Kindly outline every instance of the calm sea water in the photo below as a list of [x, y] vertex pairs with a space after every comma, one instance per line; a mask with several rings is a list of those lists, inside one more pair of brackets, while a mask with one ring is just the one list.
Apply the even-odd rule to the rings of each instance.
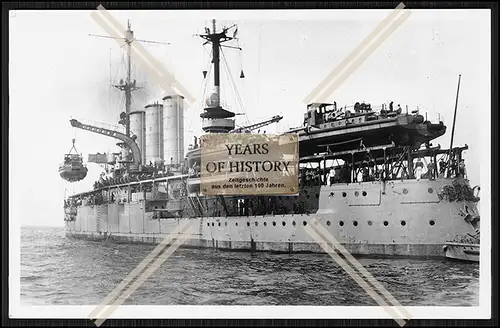
[[[178, 249], [155, 273], [138, 288], [124, 304], [133, 305], [291, 305], [366, 306], [378, 304], [327, 254], [279, 254], [228, 252], [223, 251]], [[22, 229], [21, 246], [21, 300], [23, 304], [40, 305], [98, 305], [155, 247], [147, 245], [120, 245], [101, 242], [78, 241], [67, 239], [62, 228], [24, 228]], [[479, 306], [479, 264], [433, 260], [385, 259], [371, 259], [363, 258], [358, 261], [404, 306]]]

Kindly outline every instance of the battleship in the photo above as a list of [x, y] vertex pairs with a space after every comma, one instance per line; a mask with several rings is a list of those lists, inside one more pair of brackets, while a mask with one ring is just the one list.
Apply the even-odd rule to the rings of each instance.
[[[198, 136], [185, 152], [184, 97], [179, 94], [167, 94], [160, 100], [147, 104], [140, 110], [131, 110], [131, 96], [137, 85], [130, 75], [130, 51], [127, 77], [116, 87], [125, 93], [125, 111], [121, 113], [119, 123], [125, 127], [123, 132], [71, 119], [70, 124], [75, 128], [118, 140], [119, 151], [107, 154], [89, 154], [89, 162], [100, 164], [107, 168], [91, 190], [64, 198], [64, 218], [67, 237], [98, 241], [156, 244], [177, 232], [179, 227], [187, 222], [197, 226], [196, 233], [190, 234], [180, 247], [295, 253], [323, 253], [323, 249], [302, 229], [315, 219], [354, 256], [438, 257], [477, 261], [479, 245], [478, 187], [471, 187], [467, 177], [463, 155], [469, 146], [453, 147], [454, 121], [450, 148], [446, 149], [433, 145], [432, 141], [446, 134], [447, 128], [442, 121], [432, 123], [417, 110], [391, 103], [375, 106], [363, 102], [341, 107], [334, 103], [312, 103], [307, 106], [301, 125], [284, 132], [297, 134], [299, 146], [299, 192], [292, 195], [204, 195], [200, 189], [201, 142]], [[223, 44], [235, 39], [235, 27], [218, 27], [214, 19], [199, 37], [211, 46], [214, 91], [206, 99], [206, 106], [200, 115], [204, 134], [256, 133], [257, 129], [277, 122], [283, 118], [277, 115], [265, 121], [238, 127], [235, 123], [236, 113], [221, 105], [220, 63]], [[133, 39], [133, 33], [129, 24], [124, 39], [129, 50]]]

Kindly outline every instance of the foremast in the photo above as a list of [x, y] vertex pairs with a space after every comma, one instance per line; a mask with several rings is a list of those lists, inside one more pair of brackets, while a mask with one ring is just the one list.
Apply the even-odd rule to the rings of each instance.
[[131, 104], [132, 92], [141, 88], [136, 85], [136, 81], [131, 81], [131, 44], [135, 41], [133, 32], [131, 29], [131, 25], [129, 20], [127, 23], [127, 29], [125, 32], [125, 42], [127, 46], [127, 75], [125, 81], [121, 80], [119, 84], [113, 86], [125, 93], [125, 114], [121, 116], [120, 123], [124, 125], [126, 130], [125, 135], [130, 138], [130, 119], [129, 117], [131, 109]]
[[[130, 129], [130, 120], [132, 97], [132, 92], [142, 88], [136, 85], [136, 79], [132, 80], [131, 53], [131, 47], [133, 42], [138, 42], [164, 44], [171, 44], [169, 43], [146, 40], [139, 40], [134, 37], [134, 33], [131, 29], [130, 21], [128, 19], [127, 24], [127, 29], [123, 38], [119, 38], [110, 36], [97, 35], [89, 34], [92, 36], [113, 39], [123, 40], [127, 48], [127, 72], [125, 80], [121, 79], [118, 84], [112, 86], [125, 93], [125, 111], [120, 114], [119, 124], [125, 126], [125, 135], [118, 131], [108, 131], [107, 129], [86, 125], [88, 131], [94, 132], [110, 136], [122, 140], [126, 140], [128, 141], [119, 144], [122, 148], [122, 154], [124, 159], [121, 163], [133, 163], [131, 168], [129, 164], [126, 168], [127, 173], [130, 169], [137, 170], [142, 163], [140, 156], [140, 151], [138, 151]], [[132, 161], [129, 160], [129, 154], [132, 150]]]

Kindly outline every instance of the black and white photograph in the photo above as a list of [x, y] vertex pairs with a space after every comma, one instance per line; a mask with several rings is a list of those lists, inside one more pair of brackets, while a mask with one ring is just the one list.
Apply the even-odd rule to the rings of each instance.
[[[11, 318], [85, 318], [100, 326], [109, 318], [274, 318], [393, 319], [402, 327], [411, 319], [489, 319], [491, 315], [491, 11], [486, 9], [413, 9], [397, 3], [392, 9], [250, 10], [118, 10], [101, 6], [87, 10], [9, 10], [9, 311]], [[297, 143], [285, 147], [265, 141], [287, 139]], [[212, 147], [225, 151], [210, 153]]]

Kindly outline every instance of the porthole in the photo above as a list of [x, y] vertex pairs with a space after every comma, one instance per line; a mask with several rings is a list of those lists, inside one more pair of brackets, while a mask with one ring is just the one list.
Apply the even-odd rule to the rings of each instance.
[[367, 196], [367, 192], [365, 191], [363, 191], [362, 194], [365, 198]]
[[235, 222], [235, 226], [238, 226], [238, 224], [239, 223]]
[[346, 191], [345, 193], [344, 191], [342, 194], [343, 197], [346, 197], [347, 195]]
[[370, 221], [367, 222], [370, 227], [372, 225], [372, 221], [368, 220]]
[[403, 189], [403, 194], [408, 194], [408, 190], [407, 189]]
[[344, 222], [343, 221], [339, 221], [339, 225], [342, 226], [344, 225]]
[[330, 197], [334, 197], [334, 192], [330, 192], [330, 196], [329, 194]]
[[215, 225], [213, 221], [212, 224], [213, 227]]
[[406, 221], [402, 220], [401, 223], [402, 226], [405, 226], [406, 225]]
[[255, 226], [258, 226], [258, 222], [255, 222]]
[[286, 222], [284, 220], [282, 223], [283, 226], [286, 226]]
[[389, 221], [385, 221], [383, 222], [384, 226], [388, 226], [389, 223], [387, 222]]
[[296, 226], [296, 222], [294, 220], [292, 223], [293, 226]]
[[357, 191], [356, 190], [354, 194], [357, 198], [359, 196], [359, 192]]
[[207, 226], [210, 226], [210, 223], [207, 223]]
[[307, 224], [307, 222], [305, 221], [303, 221], [303, 226], [306, 226]]
[[227, 222], [225, 222], [225, 226], [227, 226]]
[[221, 225], [220, 221], [218, 224], [219, 228]]
[[250, 222], [247, 222], [247, 226], [250, 226]]
[[428, 188], [428, 193], [431, 194], [433, 193], [433, 188]]
[[276, 226], [276, 222], [274, 220], [273, 222], [273, 226]]
[[357, 221], [353, 221], [353, 225], [356, 226], [358, 225], [358, 222]]
[[432, 227], [433, 226], [435, 225], [435, 221], [434, 220], [430, 220], [429, 223]]
[[263, 226], [267, 226], [267, 222], [262, 223], [265, 225]]
[[327, 226], [330, 226], [331, 225], [330, 221], [327, 221], [326, 225], [327, 223]]

